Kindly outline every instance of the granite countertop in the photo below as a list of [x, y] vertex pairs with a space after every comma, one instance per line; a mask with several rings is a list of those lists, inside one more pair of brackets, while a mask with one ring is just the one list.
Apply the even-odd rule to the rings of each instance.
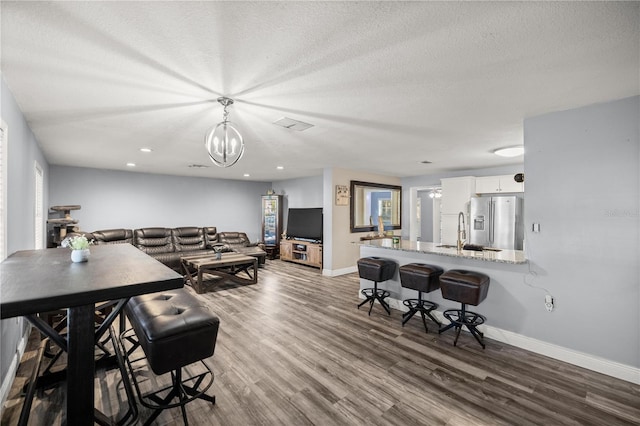
[[391, 237], [383, 239], [360, 241], [354, 243], [367, 247], [372, 247], [409, 252], [425, 253], [446, 256], [492, 262], [514, 264], [522, 264], [527, 263], [524, 252], [519, 250], [503, 250], [499, 251], [487, 250], [482, 251], [464, 250], [458, 251], [456, 247], [446, 246], [442, 246], [437, 243], [402, 240], [397, 244], [393, 244]]

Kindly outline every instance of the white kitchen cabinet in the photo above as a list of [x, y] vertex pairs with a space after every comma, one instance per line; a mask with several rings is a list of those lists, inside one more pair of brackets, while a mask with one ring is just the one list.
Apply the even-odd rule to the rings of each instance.
[[442, 187], [441, 210], [441, 214], [457, 214], [461, 211], [468, 213], [468, 209], [470, 198], [474, 195], [476, 190], [475, 177], [466, 176], [466, 177], [449, 178], [441, 179]]
[[501, 175], [497, 176], [476, 177], [475, 181], [475, 193], [479, 194], [490, 193], [511, 193], [524, 192], [524, 182], [516, 182], [514, 179], [514, 175]]
[[458, 217], [459, 213], [463, 212], [465, 220], [465, 228], [468, 236], [469, 228], [469, 205], [471, 197], [475, 196], [476, 185], [475, 182], [476, 177], [465, 176], [467, 177], [449, 178], [441, 179], [442, 187], [441, 210], [441, 244], [456, 244], [457, 239]]

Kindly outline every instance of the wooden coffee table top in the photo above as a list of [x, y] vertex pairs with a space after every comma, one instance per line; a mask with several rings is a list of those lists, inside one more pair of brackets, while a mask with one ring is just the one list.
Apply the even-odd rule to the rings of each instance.
[[182, 257], [181, 260], [185, 263], [194, 267], [199, 268], [205, 267], [206, 268], [210, 268], [223, 267], [255, 262], [257, 258], [250, 256], [233, 252], [229, 252], [227, 253], [222, 253], [221, 259], [217, 259], [215, 254], [202, 255], [198, 255]]

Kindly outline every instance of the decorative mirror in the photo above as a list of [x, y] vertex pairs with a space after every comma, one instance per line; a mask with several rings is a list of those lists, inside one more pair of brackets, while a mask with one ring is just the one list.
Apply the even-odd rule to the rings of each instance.
[[402, 186], [356, 181], [350, 181], [350, 224], [351, 232], [369, 232], [378, 230], [378, 218], [381, 217], [385, 230], [401, 229], [401, 202]]

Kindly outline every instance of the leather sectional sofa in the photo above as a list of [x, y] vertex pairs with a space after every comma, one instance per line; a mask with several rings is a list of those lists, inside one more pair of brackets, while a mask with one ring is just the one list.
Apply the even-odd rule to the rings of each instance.
[[173, 228], [151, 227], [132, 230], [128, 229], [118, 229], [100, 230], [89, 233], [84, 233], [89, 240], [93, 239], [96, 244], [106, 244], [129, 243], [178, 272], [182, 273], [180, 261], [180, 257], [202, 254], [214, 254], [213, 244], [225, 244], [223, 251], [233, 251], [257, 257], [260, 265], [264, 264], [266, 253], [258, 243], [251, 244], [245, 233], [237, 232], [230, 232], [218, 233], [216, 227], [185, 227]]

